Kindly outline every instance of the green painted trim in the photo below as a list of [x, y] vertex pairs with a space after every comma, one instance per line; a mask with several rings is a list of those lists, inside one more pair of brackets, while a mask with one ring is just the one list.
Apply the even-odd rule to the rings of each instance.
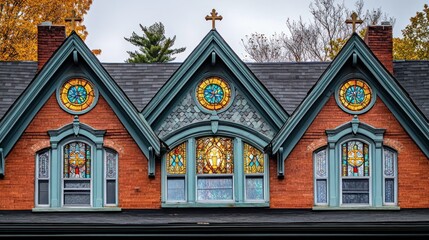
[[[251, 143], [253, 145], [264, 147], [268, 144], [269, 138], [252, 129], [239, 124], [234, 123], [226, 121], [219, 121], [218, 129], [217, 130], [216, 135], [221, 135], [231, 137], [240, 137], [247, 142]], [[185, 139], [192, 137], [208, 136], [213, 135], [212, 128], [210, 120], [191, 124], [175, 131], [162, 138], [162, 141], [166, 143], [169, 146], [176, 145]]]
[[349, 206], [351, 207], [340, 207], [322, 206], [314, 206], [313, 205], [312, 210], [321, 211], [333, 211], [342, 210], [349, 211], [353, 210], [353, 211], [357, 210], [361, 211], [374, 210], [380, 211], [379, 210], [391, 211], [395, 211], [400, 210], [400, 207], [398, 206], [391, 206], [373, 207], [369, 207], [363, 206], [355, 207]]
[[183, 63], [170, 78], [164, 86], [159, 90], [155, 96], [142, 111], [143, 116], [147, 119], [148, 123], [152, 125], [174, 99], [182, 90], [184, 86], [204, 63], [207, 59], [212, 57], [213, 52], [217, 55], [251, 94], [264, 112], [265, 110], [265, 115], [270, 117], [279, 129], [285, 122], [289, 116], [277, 101], [233, 51], [217, 32], [216, 30], [212, 30], [206, 35], [200, 43]]
[[106, 207], [88, 208], [78, 207], [58, 208], [46, 208], [38, 207], [32, 209], [32, 212], [38, 213], [49, 212], [118, 212], [122, 211], [122, 209], [118, 207]]
[[76, 51], [76, 57], [81, 60], [79, 63], [80, 71], [86, 69], [89, 73], [92, 72], [95, 77], [91, 81], [97, 80], [100, 87], [106, 89], [106, 92], [101, 92], [144, 154], [149, 157], [148, 147], [152, 145], [156, 154], [160, 155], [160, 143], [158, 138], [144, 118], [142, 118], [137, 110], [126, 96], [122, 90], [111, 77], [91, 51], [80, 38], [76, 33], [72, 33], [48, 61], [40, 72], [36, 75], [20, 97], [15, 102], [13, 106], [3, 118], [0, 124], [0, 146], [3, 150], [6, 157], [28, 125], [56, 88], [57, 80], [57, 76], [62, 74], [67, 76], [67, 69], [59, 69], [76, 67], [65, 62], [71, 61], [70, 58]]
[[269, 144], [270, 150], [274, 155], [282, 145], [284, 149], [283, 159], [285, 160], [316, 116], [326, 101], [317, 101], [322, 98], [329, 96], [333, 93], [333, 81], [338, 81], [336, 77], [340, 71], [345, 65], [348, 59], [356, 55], [360, 61], [356, 64], [366, 67], [370, 73], [374, 76], [374, 81], [380, 84], [382, 89], [386, 91], [386, 97], [379, 89], [377, 94], [387, 106], [416, 143], [429, 159], [429, 126], [425, 118], [414, 105], [400, 86], [397, 81], [384, 67], [358, 35], [354, 33], [347, 42], [340, 52], [322, 75], [304, 100]]
[[[196, 180], [197, 176], [196, 171], [196, 163], [195, 159], [196, 153], [196, 142], [195, 138], [189, 138], [187, 142], [188, 164], [187, 172], [185, 180], [185, 184], [186, 184], [185, 188], [187, 195], [187, 202], [190, 204], [194, 204], [197, 202], [196, 195]], [[194, 160], [195, 161], [189, 161], [189, 155], [190, 157], [191, 155]]]
[[[198, 202], [194, 203], [165, 203], [161, 204], [162, 209], [163, 208], [194, 208], [192, 207], [199, 208], [220, 208], [241, 207], [253, 207], [251, 208], [258, 207], [263, 207], [265, 208], [270, 206], [271, 205], [267, 202], [255, 203], [248, 202], [244, 203], [233, 202], [227, 203], [201, 203]], [[254, 220], [257, 221], [257, 219]]]
[[235, 201], [236, 202], [244, 202], [245, 200], [245, 190], [244, 192], [245, 186], [244, 166], [243, 157], [242, 157], [244, 152], [242, 139], [238, 137], [237, 136], [234, 140], [234, 178], [233, 176], [234, 184], [234, 196], [236, 196]]
[[4, 170], [5, 165], [5, 161], [3, 153], [3, 149], [1, 147], [0, 150], [0, 178], [3, 178], [4, 176], [5, 171]]

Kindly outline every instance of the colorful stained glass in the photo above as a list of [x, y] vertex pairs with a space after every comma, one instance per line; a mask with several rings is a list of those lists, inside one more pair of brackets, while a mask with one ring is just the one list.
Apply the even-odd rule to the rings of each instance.
[[368, 145], [359, 141], [351, 141], [342, 144], [342, 176], [369, 176], [369, 149]]
[[201, 138], [196, 140], [196, 146], [197, 174], [229, 174], [233, 173], [233, 143], [232, 139], [228, 138], [220, 137], [207, 137]]
[[223, 108], [228, 104], [231, 97], [231, 90], [227, 82], [222, 79], [218, 77], [211, 77], [202, 81], [198, 86], [196, 90], [196, 96], [200, 104], [205, 108], [209, 110], [219, 110]]
[[182, 143], [176, 147], [167, 154], [167, 158], [166, 165], [168, 174], [185, 174], [186, 172], [186, 143]]
[[357, 79], [353, 79], [346, 82], [340, 87], [339, 94], [339, 99], [343, 106], [348, 109], [354, 111], [359, 111], [364, 109], [370, 104], [372, 96], [372, 91], [368, 84], [361, 80]]
[[63, 178], [91, 178], [91, 147], [83, 142], [73, 142], [64, 146], [64, 173]]
[[244, 145], [244, 169], [246, 174], [251, 173], [264, 173], [264, 157], [262, 152], [256, 148], [246, 143]]
[[63, 105], [68, 109], [75, 111], [81, 111], [85, 110], [90, 107], [93, 103], [95, 99], [95, 92], [93, 87], [90, 82], [84, 79], [76, 78], [78, 79], [72, 79], [65, 82], [60, 91], [60, 98]]

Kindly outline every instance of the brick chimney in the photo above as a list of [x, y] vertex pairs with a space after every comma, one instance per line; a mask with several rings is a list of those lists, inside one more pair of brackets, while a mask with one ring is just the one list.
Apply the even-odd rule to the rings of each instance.
[[381, 25], [373, 25], [368, 27], [364, 40], [365, 42], [380, 61], [386, 68], [389, 72], [393, 74], [393, 54], [392, 50], [393, 48], [392, 31], [392, 27], [390, 22], [382, 22]]
[[65, 30], [65, 26], [54, 25], [50, 22], [42, 22], [38, 27], [38, 72], [42, 68], [45, 63], [49, 60], [52, 55], [63, 42], [65, 40], [66, 36]]

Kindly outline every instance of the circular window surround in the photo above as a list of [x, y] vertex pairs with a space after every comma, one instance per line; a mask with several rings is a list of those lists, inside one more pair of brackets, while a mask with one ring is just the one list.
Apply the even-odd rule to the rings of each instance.
[[[206, 75], [208, 76], [201, 77], [199, 81], [194, 85], [193, 90], [193, 97], [195, 101], [198, 108], [203, 112], [212, 114], [215, 113], [220, 113], [226, 111], [231, 105], [234, 100], [235, 94], [235, 89], [226, 79], [225, 81], [226, 78], [220, 75]], [[227, 103], [218, 109], [209, 109], [202, 105], [198, 97], [198, 90], [201, 84], [206, 81], [213, 78], [214, 79], [218, 79], [225, 83], [228, 88], [229, 88], [230, 94], [229, 98]]]
[[[71, 114], [76, 115], [80, 115], [84, 114], [88, 112], [97, 104], [99, 95], [98, 89], [95, 86], [91, 81], [83, 77], [78, 76], [76, 77], [69, 77], [58, 86], [56, 90], [56, 98], [59, 105], [63, 110]], [[92, 89], [93, 93], [92, 97], [86, 100], [92, 101], [85, 108], [81, 110], [76, 109], [76, 110], [70, 108], [66, 106], [62, 97], [63, 89], [66, 84], [70, 82], [76, 81], [80, 81], [79, 80], [85, 83], [90, 85], [90, 89]], [[86, 91], [89, 88], [85, 88]], [[83, 104], [78, 104], [80, 105], [84, 104], [82, 103]]]
[[[354, 115], [358, 114], [362, 114], [370, 110], [373, 106], [376, 100], [376, 92], [374, 88], [366, 81], [364, 79], [368, 78], [366, 77], [365, 77], [360, 74], [356, 75], [357, 74], [353, 74], [353, 76], [348, 76], [344, 78], [346, 80], [341, 81], [341, 82], [336, 89], [335, 94], [335, 99], [337, 103], [337, 104], [343, 111]], [[367, 85], [371, 92], [371, 98], [366, 106], [359, 110], [354, 110], [350, 109], [343, 105], [343, 104], [340, 98], [340, 93], [341, 89], [344, 85], [345, 84], [349, 82], [350, 81], [356, 81], [361, 82], [366, 85]]]

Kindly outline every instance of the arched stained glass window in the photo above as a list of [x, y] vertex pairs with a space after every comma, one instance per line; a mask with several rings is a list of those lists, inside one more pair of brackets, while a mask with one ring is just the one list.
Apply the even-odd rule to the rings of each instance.
[[91, 147], [83, 142], [73, 142], [64, 146], [64, 178], [91, 178]]
[[232, 139], [228, 138], [220, 137], [207, 137], [203, 138], [197, 139], [196, 149], [197, 165], [197, 174], [229, 174], [233, 173], [233, 144]]
[[91, 206], [91, 154], [92, 156], [91, 146], [83, 142], [72, 142], [65, 145], [63, 149], [63, 195], [63, 206]]
[[176, 147], [167, 154], [167, 162], [166, 160], [167, 166], [167, 172], [170, 174], [185, 174], [186, 172], [186, 145], [187, 144], [183, 143]]
[[342, 144], [342, 176], [369, 176], [369, 155], [368, 144], [363, 143], [359, 141], [351, 141]]

